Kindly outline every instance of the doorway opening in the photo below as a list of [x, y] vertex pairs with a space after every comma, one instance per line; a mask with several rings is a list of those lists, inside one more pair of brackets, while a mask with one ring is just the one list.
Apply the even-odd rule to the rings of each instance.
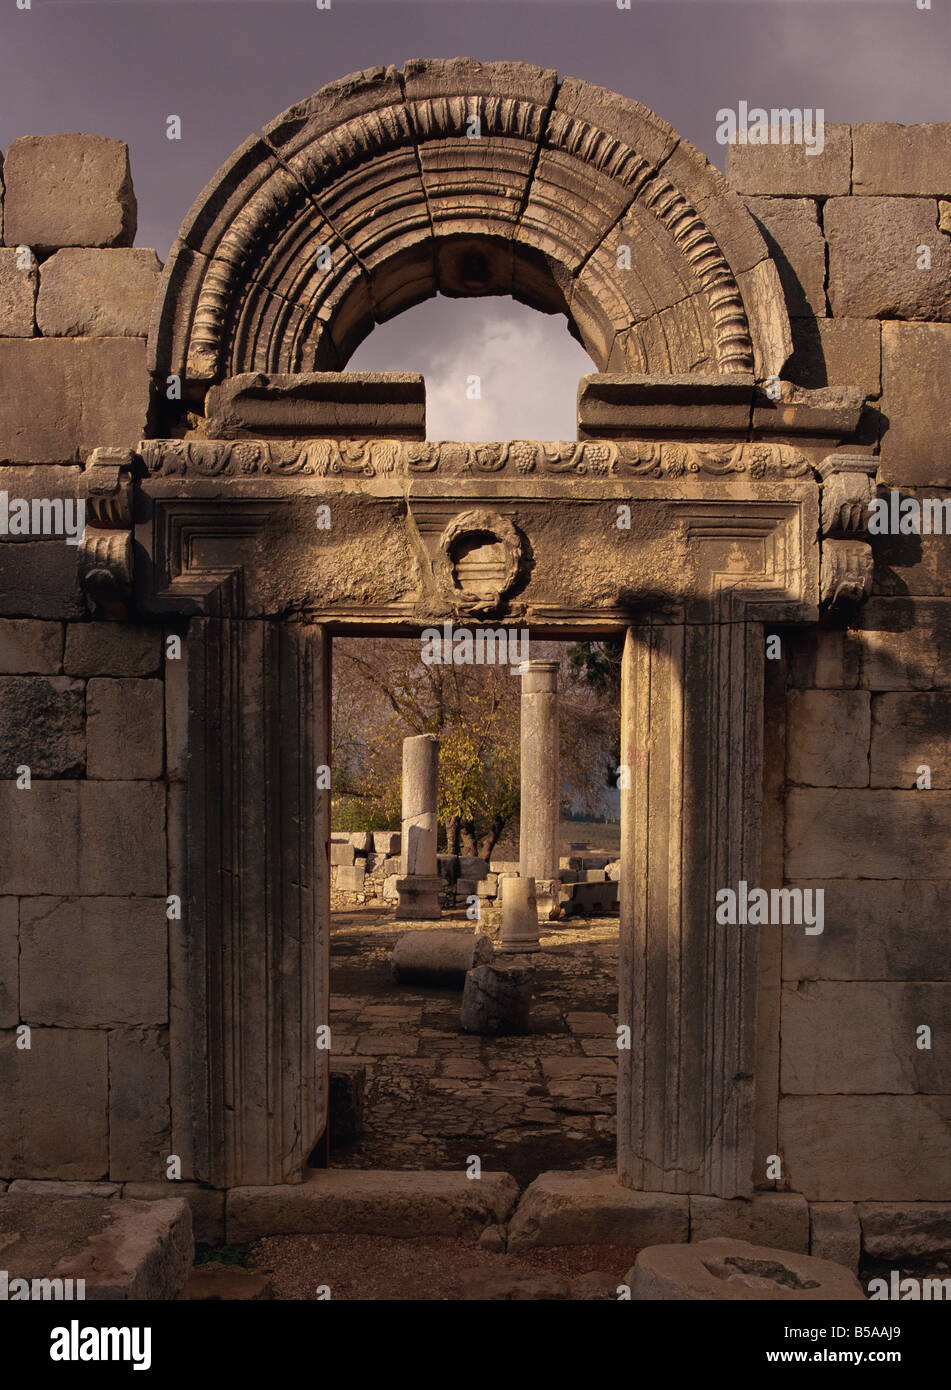
[[[539, 893], [539, 949], [528, 954], [502, 952], [502, 879], [519, 874], [521, 773], [520, 738], [521, 677], [509, 663], [425, 662], [425, 637], [335, 637], [332, 650], [332, 741], [330, 975], [331, 1075], [329, 1162], [331, 1167], [459, 1171], [477, 1157], [484, 1169], [509, 1171], [523, 1187], [545, 1170], [615, 1168], [620, 854], [619, 750], [621, 643], [609, 641], [531, 642], [530, 660], [558, 663], [558, 876], [547, 896]], [[530, 969], [532, 994], [527, 1026], [498, 1035], [466, 1031], [460, 1020], [464, 977], [407, 983], [393, 976], [393, 948], [406, 933], [447, 931], [488, 936], [496, 965]], [[425, 734], [437, 736], [438, 909], [423, 920], [400, 919], [402, 772], [403, 739]]]

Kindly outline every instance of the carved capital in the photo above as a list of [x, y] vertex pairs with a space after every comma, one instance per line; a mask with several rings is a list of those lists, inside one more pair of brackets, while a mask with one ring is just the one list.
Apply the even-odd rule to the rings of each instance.
[[836, 535], [859, 536], [867, 533], [870, 503], [874, 495], [874, 479], [879, 460], [864, 455], [832, 454], [822, 461], [818, 467], [822, 482], [821, 505], [821, 527], [823, 536]]
[[820, 575], [820, 596], [823, 603], [833, 607], [846, 603], [857, 603], [866, 598], [871, 590], [873, 567], [873, 556], [871, 547], [867, 542], [850, 540], [826, 540], [822, 547]]

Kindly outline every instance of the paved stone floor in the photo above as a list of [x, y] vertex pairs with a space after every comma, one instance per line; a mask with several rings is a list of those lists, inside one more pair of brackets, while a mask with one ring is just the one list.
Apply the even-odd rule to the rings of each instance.
[[[390, 952], [407, 927], [376, 907], [335, 913], [332, 919], [331, 972], [332, 1053], [367, 1061], [366, 1125], [363, 1135], [349, 1147], [333, 1149], [331, 1166], [364, 1168], [437, 1169], [464, 1167], [470, 1155], [478, 1155], [484, 1168], [510, 1171], [522, 1185], [549, 1168], [613, 1168], [615, 1160], [616, 1115], [618, 918], [545, 923], [540, 953], [517, 959], [536, 968], [531, 1031], [524, 1036], [491, 1038], [465, 1035], [458, 1026], [461, 990], [397, 985], [390, 974]], [[469, 926], [462, 912], [429, 926]]]

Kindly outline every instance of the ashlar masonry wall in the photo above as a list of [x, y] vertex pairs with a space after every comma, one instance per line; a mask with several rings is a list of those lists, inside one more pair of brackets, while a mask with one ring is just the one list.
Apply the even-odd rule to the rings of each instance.
[[[785, 882], [825, 889], [825, 931], [820, 937], [787, 927], [782, 948], [777, 1151], [784, 1161], [784, 1184], [814, 1200], [947, 1200], [951, 1189], [951, 736], [951, 539], [944, 535], [872, 537], [875, 560], [873, 596], [849, 619], [786, 635], [784, 777]], [[869, 394], [857, 446], [878, 458], [879, 495], [951, 497], [951, 125], [828, 125], [823, 155], [790, 146], [731, 146], [726, 173], [760, 224], [774, 251], [792, 317], [795, 352], [784, 376], [802, 386], [860, 386]]]

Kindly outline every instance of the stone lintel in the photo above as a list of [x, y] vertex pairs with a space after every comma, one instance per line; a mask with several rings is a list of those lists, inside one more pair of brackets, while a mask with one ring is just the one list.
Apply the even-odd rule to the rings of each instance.
[[425, 440], [425, 384], [422, 375], [415, 373], [316, 372], [295, 374], [243, 373], [210, 388], [205, 401], [207, 435], [213, 439], [256, 439], [343, 438], [356, 435], [375, 434], [415, 440]]
[[754, 383], [752, 374], [732, 376], [665, 377], [612, 374], [589, 374], [580, 379], [578, 393], [578, 426], [580, 439], [616, 438], [636, 436], [652, 437], [656, 434], [688, 433], [702, 440], [725, 435], [745, 439], [749, 430], [753, 405]]

